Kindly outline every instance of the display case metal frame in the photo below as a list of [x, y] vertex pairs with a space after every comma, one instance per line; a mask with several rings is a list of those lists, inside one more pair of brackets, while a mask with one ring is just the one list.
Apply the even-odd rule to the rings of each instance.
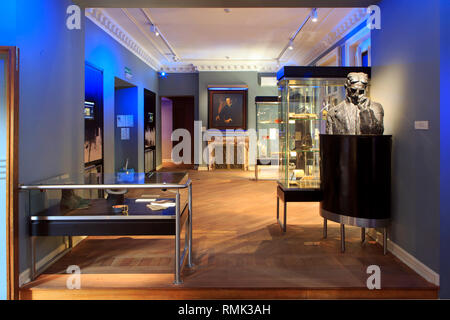
[[[19, 189], [23, 191], [39, 190], [43, 192], [47, 190], [61, 190], [65, 189], [80, 190], [133, 189], [142, 189], [146, 190], [157, 189], [164, 190], [171, 189], [176, 190], [175, 201], [175, 215], [119, 215], [115, 216], [107, 215], [88, 216], [76, 215], [69, 216], [61, 215], [34, 215], [30, 216], [31, 256], [31, 279], [34, 280], [40, 274], [53, 262], [72, 249], [72, 236], [137, 235], [175, 235], [175, 253], [174, 284], [182, 284], [181, 272], [186, 262], [189, 268], [193, 266], [192, 257], [192, 181], [188, 177], [185, 183], [124, 184], [50, 184], [20, 185]], [[36, 240], [37, 236], [61, 236], [68, 237], [65, 250], [52, 261], [38, 271], [36, 267]], [[184, 249], [180, 253], [181, 229], [185, 225], [185, 242]], [[188, 189], [187, 201], [180, 203], [180, 193], [181, 189]]]
[[[365, 67], [314, 67], [288, 66], [278, 70], [277, 77], [280, 86], [282, 81], [304, 81], [305, 85], [309, 82], [314, 86], [320, 80], [335, 82], [339, 79], [344, 82], [348, 74], [352, 72], [364, 72], [371, 76], [371, 68]], [[320, 187], [316, 188], [302, 188], [295, 186], [290, 186], [287, 172], [288, 168], [283, 167], [290, 165], [282, 162], [287, 159], [280, 159], [280, 168], [285, 171], [278, 184], [277, 189], [277, 221], [281, 227], [283, 232], [286, 232], [287, 207], [286, 202], [318, 202], [322, 201], [322, 194]], [[280, 131], [280, 146], [288, 145], [288, 136], [289, 116], [281, 114], [285, 128], [285, 141], [281, 138], [283, 127]], [[280, 198], [284, 203], [283, 223], [280, 219], [279, 208], [279, 202]], [[280, 92], [280, 113], [283, 113], [284, 108], [281, 104], [283, 103], [283, 95], [287, 92]], [[309, 120], [312, 121], [324, 121], [319, 115], [317, 120]], [[283, 149], [280, 153], [280, 157], [283, 157]], [[284, 152], [289, 152], [286, 146]], [[316, 150], [315, 153], [319, 154], [320, 150]], [[286, 111], [289, 113], [289, 109]]]
[[[258, 152], [255, 165], [255, 180], [258, 181], [259, 179], [259, 166], [279, 166], [279, 155], [276, 159], [272, 157], [264, 158], [260, 156], [259, 147], [259, 120], [258, 118], [259, 104], [268, 105], [272, 107], [277, 108], [277, 119], [279, 116], [279, 96], [255, 96], [256, 112], [256, 129], [258, 133]], [[279, 131], [279, 123], [277, 126]]]

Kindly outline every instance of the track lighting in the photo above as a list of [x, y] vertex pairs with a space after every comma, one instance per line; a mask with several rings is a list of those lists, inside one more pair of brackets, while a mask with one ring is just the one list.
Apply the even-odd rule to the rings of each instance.
[[288, 48], [289, 50], [293, 50], [294, 48], [292, 40], [290, 40]]
[[151, 32], [155, 34], [157, 36], [159, 36], [159, 32], [157, 28], [153, 23], [150, 27]]
[[313, 22], [317, 22], [318, 20], [318, 15], [317, 8], [313, 8], [311, 12], [311, 18]]

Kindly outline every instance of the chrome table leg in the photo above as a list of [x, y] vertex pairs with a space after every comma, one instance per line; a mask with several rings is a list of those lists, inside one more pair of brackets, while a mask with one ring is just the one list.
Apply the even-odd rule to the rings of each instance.
[[36, 268], [36, 238], [35, 236], [31, 236], [31, 266], [30, 275], [31, 281], [35, 280], [37, 271]]
[[341, 236], [341, 251], [342, 253], [345, 252], [345, 226], [342, 222], [340, 226]]
[[276, 218], [277, 216], [277, 221], [279, 221], [279, 198], [277, 195], [277, 215]]
[[191, 183], [188, 188], [189, 213], [188, 220], [188, 228], [187, 232], [189, 233], [188, 248], [188, 265], [189, 267], [193, 267], [192, 256], [192, 236], [193, 238], [192, 231], [192, 183]]
[[361, 228], [361, 242], [363, 243], [365, 242], [366, 232], [365, 228]]
[[174, 283], [177, 284], [181, 284], [182, 282], [180, 278], [180, 225], [180, 194], [179, 190], [177, 190], [176, 199], [176, 219], [175, 223], [176, 225], [175, 246], [175, 279]]

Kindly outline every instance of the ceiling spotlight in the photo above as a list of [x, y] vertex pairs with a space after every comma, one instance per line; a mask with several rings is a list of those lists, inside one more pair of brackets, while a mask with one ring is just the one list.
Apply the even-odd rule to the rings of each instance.
[[291, 50], [295, 49], [294, 48], [292, 40], [289, 42], [289, 44], [288, 49]]
[[174, 55], [173, 58], [174, 62], [180, 61], [179, 60], [179, 58], [178, 57]]
[[159, 36], [160, 35], [158, 30], [156, 26], [155, 26], [153, 23], [150, 27], [151, 32], [155, 34], [157, 36]]
[[318, 20], [318, 15], [317, 8], [313, 8], [311, 12], [311, 18], [313, 22], [317, 22]]

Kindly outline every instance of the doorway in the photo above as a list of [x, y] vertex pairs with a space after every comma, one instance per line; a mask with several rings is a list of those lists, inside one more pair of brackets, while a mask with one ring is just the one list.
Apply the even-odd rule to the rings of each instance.
[[146, 173], [156, 170], [156, 107], [156, 94], [148, 89], [144, 89], [144, 172]]
[[[190, 164], [186, 164], [184, 165], [192, 166], [194, 162], [194, 118], [195, 103], [194, 96], [170, 96], [161, 98], [162, 130], [162, 157], [163, 161], [166, 165], [172, 161], [171, 153], [174, 146], [180, 142], [177, 141], [171, 142], [171, 133], [177, 129], [186, 129], [190, 134], [191, 142], [190, 140], [191, 154]], [[182, 151], [179, 157], [183, 156]]]
[[14, 47], [0, 47], [0, 138], [0, 181], [0, 221], [6, 221], [6, 227], [0, 229], [0, 237], [2, 240], [0, 243], [0, 299], [18, 299], [18, 293], [18, 221], [17, 217], [18, 207], [16, 186], [18, 185], [18, 71], [18, 50]]

